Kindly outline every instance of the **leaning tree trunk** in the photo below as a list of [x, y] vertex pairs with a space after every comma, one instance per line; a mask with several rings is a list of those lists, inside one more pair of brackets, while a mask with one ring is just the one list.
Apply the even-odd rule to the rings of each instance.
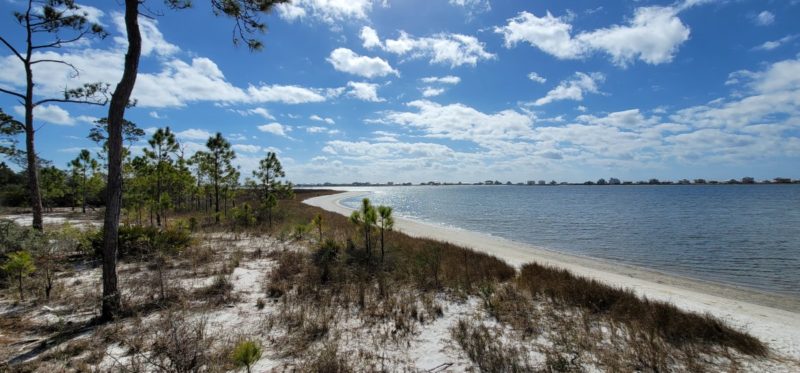
[[125, 0], [125, 20], [128, 43], [128, 49], [126, 54], [122, 78], [116, 87], [111, 99], [108, 116], [108, 182], [103, 241], [103, 291], [101, 320], [107, 321], [113, 319], [121, 310], [121, 302], [117, 282], [116, 264], [117, 260], [118, 234], [122, 197], [122, 152], [123, 148], [122, 137], [122, 125], [125, 111], [135, 84], [141, 52], [142, 40], [138, 23], [138, 12], [139, 0]]

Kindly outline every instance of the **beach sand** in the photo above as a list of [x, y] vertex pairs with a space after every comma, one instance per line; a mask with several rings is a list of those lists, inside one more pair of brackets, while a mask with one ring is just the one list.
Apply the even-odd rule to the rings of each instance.
[[[643, 269], [590, 258], [565, 254], [481, 233], [434, 225], [401, 218], [395, 218], [395, 229], [411, 236], [429, 238], [452, 243], [496, 256], [517, 267], [533, 261], [543, 264], [566, 269], [575, 274], [594, 279], [613, 286], [631, 289], [641, 296], [656, 300], [666, 301], [686, 310], [711, 314], [755, 336], [768, 344], [778, 354], [800, 360], [800, 300], [741, 288], [670, 275]], [[347, 192], [308, 199], [304, 203], [348, 216], [353, 210], [342, 205], [340, 200], [368, 194], [368, 192]]]

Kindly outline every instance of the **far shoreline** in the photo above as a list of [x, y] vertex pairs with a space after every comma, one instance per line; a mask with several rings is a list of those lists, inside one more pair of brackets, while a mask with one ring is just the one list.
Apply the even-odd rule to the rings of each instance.
[[[460, 245], [495, 256], [518, 268], [525, 263], [534, 262], [566, 269], [577, 275], [591, 278], [616, 287], [627, 288], [649, 299], [667, 301], [689, 311], [712, 314], [753, 333], [776, 349], [800, 359], [800, 300], [791, 296], [759, 291], [732, 285], [659, 272], [654, 270], [587, 257], [567, 254], [499, 237], [471, 231], [430, 224], [405, 218], [396, 218], [396, 229], [411, 236], [424, 237]], [[371, 191], [344, 191], [340, 189], [338, 193], [307, 199], [304, 203], [347, 216], [353, 210], [340, 203], [345, 199], [367, 195]]]

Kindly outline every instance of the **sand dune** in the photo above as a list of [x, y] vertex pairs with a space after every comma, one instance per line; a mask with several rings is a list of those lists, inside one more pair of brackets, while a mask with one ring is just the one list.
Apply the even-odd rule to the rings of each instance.
[[[594, 259], [559, 253], [530, 245], [480, 233], [423, 223], [408, 219], [396, 218], [395, 228], [411, 236], [431, 238], [456, 244], [494, 255], [515, 266], [534, 261], [570, 270], [576, 274], [596, 279], [608, 284], [631, 289], [646, 298], [667, 301], [687, 310], [715, 315], [767, 342], [775, 352], [800, 360], [800, 300], [680, 277]], [[329, 195], [308, 199], [304, 203], [348, 216], [352, 210], [339, 203], [344, 199], [369, 193], [360, 191]]]

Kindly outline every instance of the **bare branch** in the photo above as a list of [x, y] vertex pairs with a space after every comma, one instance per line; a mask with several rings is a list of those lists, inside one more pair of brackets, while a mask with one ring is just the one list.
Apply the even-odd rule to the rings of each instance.
[[33, 106], [37, 106], [46, 103], [54, 102], [63, 103], [71, 103], [88, 104], [92, 105], [103, 106], [107, 104], [108, 100], [107, 98], [97, 101], [87, 100], [61, 99], [49, 98], [51, 99], [45, 99], [35, 102]]
[[20, 98], [24, 100], [25, 98], [26, 97], [22, 94], [8, 90], [1, 88], [0, 87], [0, 92], [6, 93]]
[[40, 60], [36, 60], [31, 62], [30, 65], [33, 65], [39, 63], [45, 62], [52, 63], [56, 63], [63, 64], [68, 66], [74, 70], [76, 76], [80, 75], [80, 71], [72, 64], [65, 61], [49, 59], [44, 59]]
[[49, 44], [32, 46], [31, 49], [33, 50], [37, 49], [52, 48], [60, 48], [64, 44], [75, 42], [84, 37], [88, 33], [87, 31], [83, 31], [75, 37], [71, 39], [65, 40], [58, 39], [54, 42]]
[[0, 41], [8, 47], [20, 60], [24, 62], [25, 60], [23, 56], [8, 42], [1, 36], [0, 37]]

